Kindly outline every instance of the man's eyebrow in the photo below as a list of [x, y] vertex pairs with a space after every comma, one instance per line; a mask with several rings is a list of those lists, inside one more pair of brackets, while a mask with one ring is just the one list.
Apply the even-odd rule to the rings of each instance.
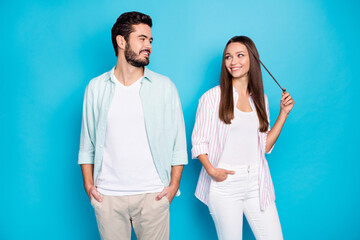
[[[137, 37], [140, 37], [148, 38], [148, 36], [142, 34]], [[153, 40], [152, 36], [150, 39], [151, 40]]]

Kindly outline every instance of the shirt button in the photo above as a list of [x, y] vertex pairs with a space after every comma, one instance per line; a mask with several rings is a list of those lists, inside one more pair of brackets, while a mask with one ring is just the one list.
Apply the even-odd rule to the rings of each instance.
[[105, 127], [102, 127], [102, 130], [105, 130]]
[[104, 146], [101, 144], [100, 147], [101, 148]]

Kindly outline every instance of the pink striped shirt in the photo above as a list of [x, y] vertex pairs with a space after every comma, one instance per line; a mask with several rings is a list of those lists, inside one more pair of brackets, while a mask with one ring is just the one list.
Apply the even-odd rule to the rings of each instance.
[[[195, 159], [201, 154], [207, 154], [210, 162], [214, 167], [217, 167], [222, 155], [224, 147], [230, 127], [230, 124], [226, 124], [219, 119], [219, 106], [221, 93], [220, 90], [220, 86], [216, 86], [208, 91], [200, 98], [196, 116], [196, 119], [192, 135], [192, 158]], [[270, 131], [270, 123], [267, 131], [263, 133], [258, 131], [259, 142], [260, 146], [259, 180], [260, 190], [260, 206], [261, 210], [265, 210], [267, 206], [275, 200], [275, 194], [268, 163], [265, 157], [265, 149], [267, 134]], [[211, 178], [207, 173], [204, 167], [202, 167], [199, 178], [195, 194], [198, 199], [207, 205], [210, 186]], [[270, 122], [270, 117], [267, 97], [265, 94], [265, 102], [268, 120]], [[238, 100], [238, 94], [234, 87], [233, 89], [234, 97], [234, 105], [235, 107]], [[257, 111], [251, 96], [249, 96], [250, 105], [253, 111]], [[272, 149], [266, 153], [271, 153]]]

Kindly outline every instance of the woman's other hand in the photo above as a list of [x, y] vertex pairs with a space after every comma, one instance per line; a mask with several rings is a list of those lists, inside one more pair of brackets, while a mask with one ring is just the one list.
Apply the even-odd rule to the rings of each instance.
[[235, 174], [235, 171], [223, 169], [221, 168], [213, 168], [213, 169], [209, 175], [217, 182], [221, 182], [225, 180], [226, 180], [228, 174], [232, 174], [231, 175]]

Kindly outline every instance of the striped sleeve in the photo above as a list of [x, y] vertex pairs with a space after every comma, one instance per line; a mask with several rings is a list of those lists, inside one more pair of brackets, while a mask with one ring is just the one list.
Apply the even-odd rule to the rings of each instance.
[[266, 133], [263, 133], [264, 139], [264, 145], [263, 143], [264, 147], [264, 153], [270, 154], [271, 153], [273, 149], [275, 144], [272, 147], [268, 152], [265, 151], [266, 147], [267, 139], [267, 135], [271, 129], [270, 124], [270, 115], [268, 99], [266, 95], [267, 94], [264, 94], [265, 102], [266, 111], [268, 122], [269, 123], [268, 130], [267, 129]]
[[209, 146], [211, 130], [212, 114], [213, 109], [209, 99], [208, 94], [205, 94], [200, 98], [196, 115], [195, 123], [192, 135], [192, 149], [191, 151], [192, 155], [192, 159], [196, 159], [200, 154], [209, 154]]

